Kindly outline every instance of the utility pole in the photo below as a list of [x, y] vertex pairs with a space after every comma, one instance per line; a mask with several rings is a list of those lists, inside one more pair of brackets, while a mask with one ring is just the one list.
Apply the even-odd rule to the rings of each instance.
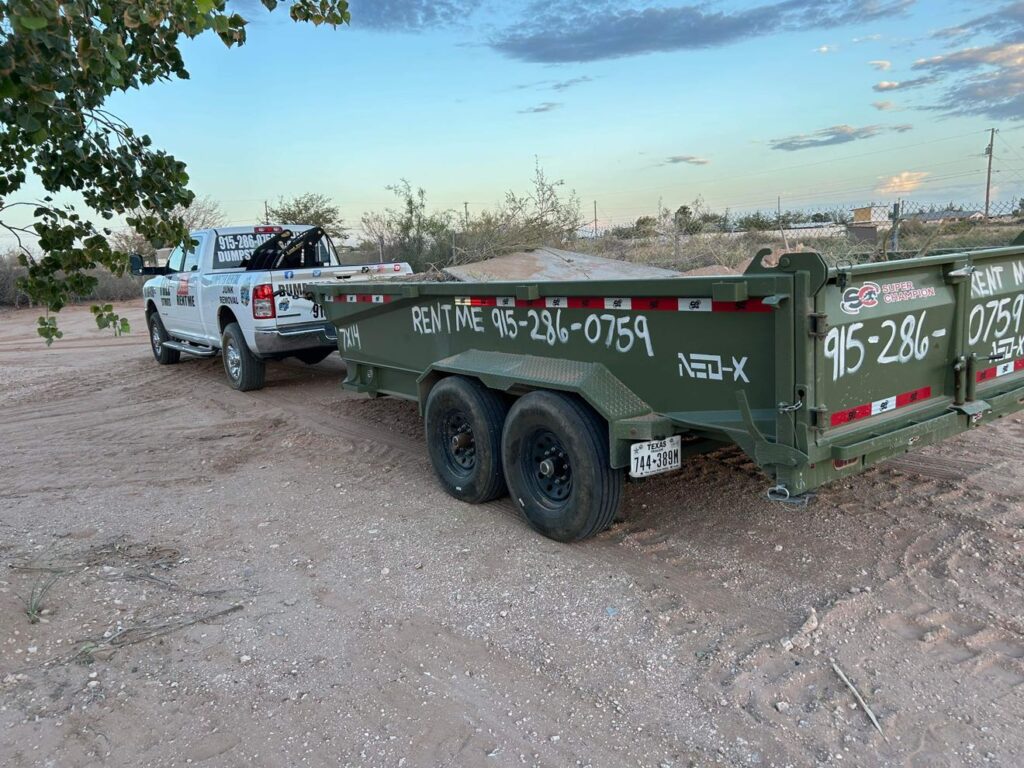
[[464, 201], [463, 206], [464, 204], [464, 226], [468, 226], [468, 221], [469, 217], [468, 210], [468, 201]]
[[987, 177], [985, 199], [985, 208], [984, 213], [986, 221], [989, 219], [991, 188], [992, 167], [994, 151], [994, 138], [997, 130], [993, 127], [990, 131], [990, 141], [985, 152], [988, 157]]
[[264, 220], [264, 224], [270, 224], [269, 215], [269, 210], [267, 201], [265, 199], [264, 204], [264, 209], [265, 213]]
[[899, 200], [893, 205], [892, 218], [893, 223], [891, 228], [892, 240], [891, 251], [899, 251], [899, 232], [901, 221], [901, 201]]
[[593, 217], [593, 235], [596, 240], [598, 233], [597, 208], [597, 204], [596, 199], [593, 204], [593, 208], [594, 212]]

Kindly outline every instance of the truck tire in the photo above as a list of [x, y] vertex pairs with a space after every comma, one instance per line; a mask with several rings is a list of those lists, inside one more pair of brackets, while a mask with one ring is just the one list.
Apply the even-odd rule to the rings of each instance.
[[308, 365], [314, 365], [321, 362], [333, 353], [338, 350], [334, 348], [328, 348], [326, 349], [314, 349], [302, 350], [293, 355], [300, 361]]
[[428, 397], [425, 410], [425, 434], [430, 459], [441, 486], [451, 496], [469, 503], [484, 503], [507, 493], [502, 465], [501, 441], [502, 427], [509, 408], [502, 396], [475, 380], [454, 376], [445, 378], [433, 387]]
[[149, 316], [148, 321], [152, 352], [157, 362], [162, 365], [174, 364], [179, 362], [181, 352], [164, 346], [164, 342], [168, 341], [169, 337], [157, 312], [153, 311]]
[[265, 382], [265, 365], [264, 361], [254, 356], [248, 346], [240, 327], [237, 323], [230, 323], [225, 328], [222, 335], [222, 353], [225, 372], [232, 387], [239, 391], [249, 391], [261, 389]]
[[607, 425], [588, 405], [566, 394], [548, 391], [534, 391], [520, 398], [512, 407], [506, 421], [502, 442], [503, 463], [510, 494], [533, 527], [545, 536], [561, 542], [576, 542], [600, 533], [611, 524], [620, 505], [623, 483], [623, 471], [610, 468]]

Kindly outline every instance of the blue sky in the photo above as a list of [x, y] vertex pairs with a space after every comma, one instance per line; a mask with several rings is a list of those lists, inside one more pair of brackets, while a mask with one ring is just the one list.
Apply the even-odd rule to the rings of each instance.
[[363, 212], [395, 204], [386, 186], [403, 178], [426, 189], [430, 207], [477, 210], [498, 204], [506, 189], [526, 190], [536, 157], [546, 172], [577, 192], [589, 214], [596, 199], [601, 224], [621, 223], [654, 211], [660, 198], [669, 208], [702, 196], [714, 209], [774, 208], [776, 195], [790, 208], [904, 199], [982, 201], [988, 127], [997, 127], [995, 200], [1024, 195], [1024, 3], [960, 2], [953, 0], [784, 0], [780, 2], [494, 2], [490, 0], [353, 0], [351, 25], [334, 30], [290, 22], [285, 4], [271, 15], [251, 0], [234, 4], [251, 20], [246, 46], [228, 50], [211, 35], [184, 45], [190, 80], [165, 83], [115, 97], [109, 107], [188, 164], [194, 191], [219, 200], [232, 223], [249, 223], [262, 209], [262, 200], [314, 191], [337, 200], [348, 223], [355, 224]]

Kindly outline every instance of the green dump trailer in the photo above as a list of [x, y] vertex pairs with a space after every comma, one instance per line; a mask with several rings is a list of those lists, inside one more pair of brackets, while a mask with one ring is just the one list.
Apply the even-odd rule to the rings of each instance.
[[536, 530], [560, 541], [576, 541], [600, 532], [614, 519], [626, 474], [638, 478], [679, 469], [685, 456], [734, 442], [765, 471], [767, 498], [794, 502], [822, 484], [857, 473], [887, 458], [982, 425], [1024, 408], [1024, 246], [830, 268], [817, 252], [789, 253], [768, 267], [764, 250], [741, 276], [569, 282], [352, 282], [312, 285], [308, 288], [338, 331], [339, 347], [347, 366], [346, 388], [359, 392], [417, 400], [424, 418], [428, 451], [440, 483], [453, 497], [478, 504], [509, 493]]

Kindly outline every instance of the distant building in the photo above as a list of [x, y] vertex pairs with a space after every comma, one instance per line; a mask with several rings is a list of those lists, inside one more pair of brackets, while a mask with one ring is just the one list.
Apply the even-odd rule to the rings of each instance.
[[880, 222], [890, 221], [892, 217], [892, 207], [883, 205], [869, 205], [853, 209], [853, 225], [863, 225], [876, 224]]

